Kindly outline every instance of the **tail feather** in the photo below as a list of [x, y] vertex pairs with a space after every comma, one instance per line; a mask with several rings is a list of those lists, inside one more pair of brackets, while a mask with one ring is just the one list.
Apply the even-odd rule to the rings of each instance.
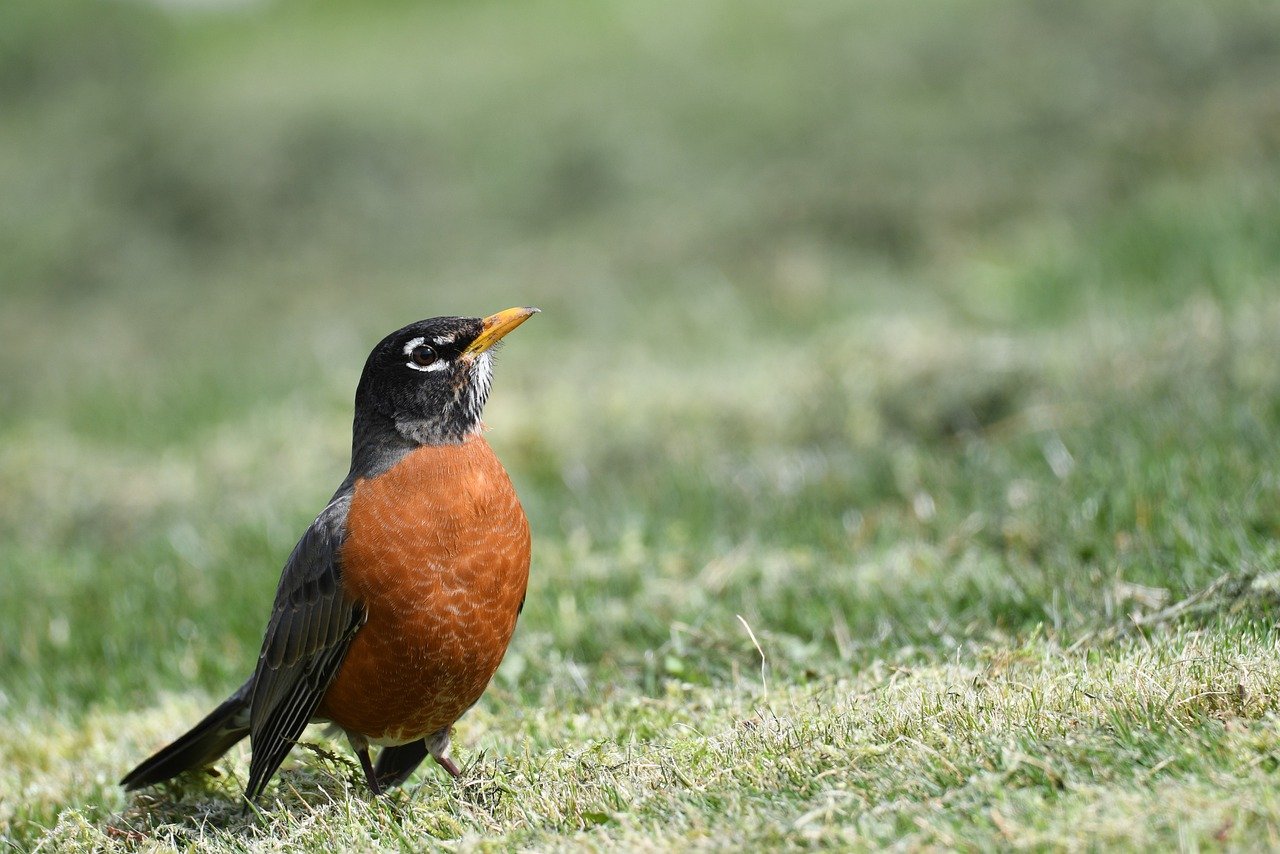
[[249, 734], [248, 693], [242, 688], [221, 704], [185, 734], [144, 761], [119, 782], [127, 792], [170, 779], [188, 770], [205, 766], [219, 758], [231, 747]]
[[404, 783], [430, 752], [424, 738], [419, 740], [402, 745], [385, 747], [381, 749], [375, 764], [374, 773], [379, 784], [384, 788], [398, 786]]

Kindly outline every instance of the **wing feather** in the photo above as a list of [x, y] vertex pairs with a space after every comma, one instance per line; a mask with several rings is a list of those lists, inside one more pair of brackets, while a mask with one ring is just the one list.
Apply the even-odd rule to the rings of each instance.
[[250, 735], [252, 754], [246, 798], [257, 798], [310, 721], [342, 663], [354, 634], [364, 622], [364, 608], [343, 594], [340, 555], [351, 497], [349, 492], [338, 494], [307, 530], [286, 562], [254, 678], [250, 702]]

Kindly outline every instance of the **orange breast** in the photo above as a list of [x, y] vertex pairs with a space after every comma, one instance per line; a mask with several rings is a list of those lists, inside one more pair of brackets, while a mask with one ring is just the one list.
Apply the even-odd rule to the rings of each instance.
[[526, 589], [530, 556], [530, 539], [527, 521], [509, 478], [486, 442], [478, 435], [459, 445], [419, 447], [383, 475], [357, 482], [347, 519], [348, 535], [341, 554], [346, 593], [364, 604], [368, 620], [355, 636], [346, 659], [317, 713], [347, 729], [384, 743], [414, 740], [451, 725], [481, 696], [506, 651]]

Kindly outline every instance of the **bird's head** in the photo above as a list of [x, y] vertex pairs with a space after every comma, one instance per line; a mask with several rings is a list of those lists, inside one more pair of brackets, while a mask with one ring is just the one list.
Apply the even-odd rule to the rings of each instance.
[[382, 423], [389, 422], [402, 437], [418, 444], [443, 444], [459, 442], [478, 430], [491, 385], [493, 348], [507, 334], [539, 309], [519, 306], [482, 318], [456, 317], [436, 317], [413, 323], [385, 337], [372, 351], [367, 360], [356, 392], [356, 418], [374, 416]]

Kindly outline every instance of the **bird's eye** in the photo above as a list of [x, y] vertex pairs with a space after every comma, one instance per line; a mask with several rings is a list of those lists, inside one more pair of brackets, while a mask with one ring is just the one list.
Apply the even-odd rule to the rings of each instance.
[[437, 361], [438, 356], [434, 348], [428, 345], [421, 345], [416, 347], [411, 351], [410, 356], [413, 363], [421, 367], [426, 367]]

